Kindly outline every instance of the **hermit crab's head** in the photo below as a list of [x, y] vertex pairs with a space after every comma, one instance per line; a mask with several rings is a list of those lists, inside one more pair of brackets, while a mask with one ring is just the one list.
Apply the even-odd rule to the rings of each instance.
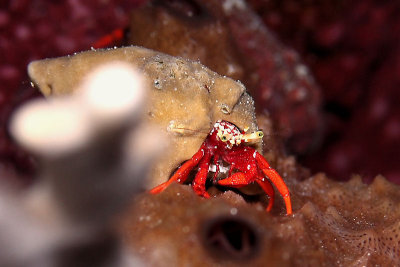
[[251, 133], [246, 133], [249, 128], [245, 128], [242, 132], [235, 124], [222, 120], [218, 120], [214, 125], [214, 127], [210, 134], [214, 135], [218, 142], [222, 142], [226, 147], [230, 149], [234, 146], [238, 146], [242, 143], [248, 143], [257, 141], [263, 137], [263, 131], [258, 131]]

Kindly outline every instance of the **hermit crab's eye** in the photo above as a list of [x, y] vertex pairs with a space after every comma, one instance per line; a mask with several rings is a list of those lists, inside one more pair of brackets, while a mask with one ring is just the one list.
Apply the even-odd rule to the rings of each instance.
[[258, 131], [257, 134], [257, 135], [259, 138], [263, 138], [264, 135], [262, 131]]
[[221, 139], [221, 141], [225, 141], [223, 142], [227, 141], [227, 137], [226, 136], [222, 136]]

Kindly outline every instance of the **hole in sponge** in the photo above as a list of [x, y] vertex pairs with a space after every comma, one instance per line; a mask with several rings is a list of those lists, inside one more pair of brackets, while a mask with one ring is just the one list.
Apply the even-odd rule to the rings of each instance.
[[204, 232], [203, 236], [204, 240], [204, 245], [209, 252], [211, 254], [215, 257], [226, 259], [244, 260], [252, 257], [259, 251], [259, 238], [255, 227], [244, 219], [237, 216], [233, 217], [224, 216], [212, 220], [208, 223], [205, 224]]

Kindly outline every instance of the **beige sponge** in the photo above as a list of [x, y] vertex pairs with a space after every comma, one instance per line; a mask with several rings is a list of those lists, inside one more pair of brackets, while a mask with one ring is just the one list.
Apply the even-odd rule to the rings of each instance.
[[[102, 50], [91, 50], [64, 57], [35, 61], [29, 64], [28, 71], [33, 82], [46, 97], [70, 94], [78, 89], [83, 78], [93, 69], [99, 65], [116, 61], [129, 63], [142, 74], [145, 80], [147, 90], [148, 100], [142, 113], [146, 120], [155, 124], [160, 128], [160, 133], [167, 136], [166, 141], [170, 150], [166, 150], [154, 167], [150, 180], [145, 186], [149, 188], [167, 180], [171, 174], [181, 163], [190, 158], [197, 151], [216, 121], [222, 119], [232, 122], [242, 129], [248, 127], [250, 132], [257, 130], [253, 99], [246, 91], [242, 84], [226, 77], [221, 76], [199, 63], [161, 53], [140, 47], [133, 46], [121, 48]], [[261, 142], [255, 145], [261, 150]], [[113, 90], [112, 86], [108, 90]]]

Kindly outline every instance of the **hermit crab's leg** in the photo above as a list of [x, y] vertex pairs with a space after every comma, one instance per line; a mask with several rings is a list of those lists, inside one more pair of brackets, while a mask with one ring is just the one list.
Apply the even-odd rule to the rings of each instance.
[[194, 154], [192, 158], [184, 163], [174, 174], [168, 181], [161, 184], [157, 186], [150, 190], [150, 193], [155, 194], [159, 193], [163, 191], [170, 185], [174, 182], [183, 183], [186, 181], [190, 172], [199, 162], [203, 157], [204, 155], [204, 150], [202, 146], [199, 151], [195, 154]]
[[290, 195], [289, 191], [285, 183], [281, 177], [277, 172], [277, 171], [270, 167], [269, 163], [265, 160], [263, 156], [257, 152], [256, 153], [256, 160], [260, 168], [263, 172], [277, 188], [284, 200], [286, 207], [287, 215], [293, 214], [292, 213], [292, 209]]
[[214, 175], [213, 178], [213, 183], [215, 183], [220, 170], [219, 163], [218, 164], [219, 159], [219, 156], [218, 155], [214, 155], [213, 162], [214, 160], [214, 165], [216, 166], [216, 170]]
[[111, 33], [104, 36], [95, 42], [92, 47], [96, 49], [101, 48], [105, 48], [111, 45], [115, 42], [120, 41], [123, 39], [124, 35], [124, 30], [122, 29], [115, 29], [115, 30], [111, 32]]
[[199, 164], [198, 171], [196, 175], [192, 185], [193, 189], [197, 195], [207, 198], [211, 197], [210, 196], [206, 190], [205, 185], [207, 179], [207, 175], [209, 170], [209, 166], [211, 157], [207, 152], [207, 155], [202, 158]]
[[266, 209], [269, 213], [270, 212], [273, 206], [274, 202], [274, 190], [270, 182], [262, 177], [259, 176], [256, 181], [264, 191], [269, 197], [269, 200], [268, 205]]

